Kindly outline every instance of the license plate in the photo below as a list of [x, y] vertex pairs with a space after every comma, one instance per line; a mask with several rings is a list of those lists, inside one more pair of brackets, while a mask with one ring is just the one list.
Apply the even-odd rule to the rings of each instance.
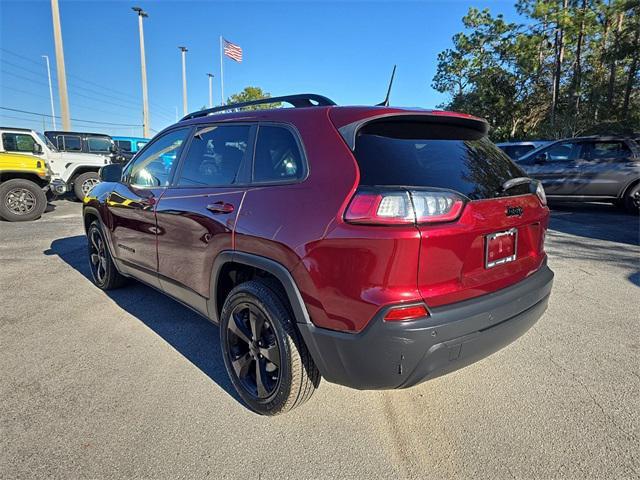
[[485, 267], [490, 268], [516, 260], [517, 250], [517, 229], [513, 228], [509, 230], [490, 234], [485, 237]]

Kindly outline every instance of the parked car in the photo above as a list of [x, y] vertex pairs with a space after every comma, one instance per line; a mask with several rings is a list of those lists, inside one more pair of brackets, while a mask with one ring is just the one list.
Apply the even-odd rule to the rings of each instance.
[[640, 147], [635, 141], [628, 137], [605, 136], [592, 136], [560, 140], [540, 149], [534, 151], [518, 160], [518, 164], [532, 177], [541, 180], [549, 199], [558, 201], [602, 201], [614, 203], [633, 213], [638, 213], [640, 206]]
[[45, 192], [49, 185], [51, 177], [51, 173], [45, 162], [41, 159], [31, 155], [0, 153], [0, 218], [9, 221], [27, 221], [39, 218], [46, 209], [47, 201]]
[[516, 160], [522, 157], [528, 153], [536, 149], [546, 145], [550, 143], [549, 141], [522, 141], [520, 142], [509, 142], [497, 143], [496, 145], [508, 155], [512, 160]]
[[120, 150], [114, 141], [109, 135], [97, 133], [67, 131], [45, 131], [44, 134], [59, 151], [68, 152], [78, 152], [109, 157], [111, 163], [118, 163], [126, 161], [126, 158]]
[[[542, 186], [529, 178], [487, 139], [488, 123], [465, 114], [384, 107], [339, 107], [327, 98], [309, 94], [240, 103], [193, 113], [155, 136], [126, 167], [110, 164], [101, 170], [102, 181], [85, 200], [83, 213], [88, 243], [89, 262], [95, 284], [104, 291], [123, 285], [126, 277], [137, 278], [183, 303], [220, 326], [220, 343], [225, 366], [238, 393], [251, 408], [264, 415], [286, 412], [310, 398], [321, 378], [358, 389], [406, 388], [468, 365], [500, 349], [527, 331], [546, 310], [554, 273], [547, 267], [544, 241], [549, 215]], [[242, 111], [246, 106], [287, 101], [296, 108]]]
[[116, 137], [112, 137], [114, 141], [127, 161], [129, 160], [140, 150], [149, 142], [149, 139], [141, 137], [123, 137], [120, 136]]
[[110, 162], [109, 157], [101, 155], [80, 153], [59, 152], [46, 136], [38, 132], [28, 129], [5, 127], [0, 127], [0, 152], [5, 152], [34, 155], [46, 162], [52, 173], [52, 178], [59, 181], [54, 183], [52, 190], [55, 194], [62, 194], [69, 190], [73, 190], [77, 198], [81, 200], [92, 187], [99, 182], [99, 169]]

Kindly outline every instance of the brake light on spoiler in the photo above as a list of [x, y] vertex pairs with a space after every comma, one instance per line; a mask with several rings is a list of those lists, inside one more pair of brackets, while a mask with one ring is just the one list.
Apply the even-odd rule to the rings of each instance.
[[460, 195], [450, 190], [432, 190], [361, 190], [357, 191], [350, 203], [345, 214], [345, 221], [351, 223], [400, 225], [450, 222], [458, 219], [464, 207], [466, 199]]

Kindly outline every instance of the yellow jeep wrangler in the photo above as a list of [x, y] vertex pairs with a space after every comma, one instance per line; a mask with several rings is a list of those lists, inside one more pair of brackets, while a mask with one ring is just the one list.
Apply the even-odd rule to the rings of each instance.
[[51, 174], [49, 169], [44, 160], [31, 155], [6, 153], [0, 152], [0, 218], [9, 221], [28, 221], [40, 217], [45, 210], [47, 205], [46, 191], [49, 187]]

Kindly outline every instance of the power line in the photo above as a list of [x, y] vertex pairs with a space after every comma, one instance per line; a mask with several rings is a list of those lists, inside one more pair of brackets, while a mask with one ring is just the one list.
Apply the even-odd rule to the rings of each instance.
[[[139, 98], [131, 94], [124, 93], [115, 89], [87, 80], [79, 76], [71, 74], [67, 76], [77, 79], [77, 80], [97, 87], [104, 90], [110, 91], [119, 95], [122, 97], [127, 97], [127, 101], [134, 100], [139, 102]], [[1, 50], [25, 61], [40, 66], [40, 63], [25, 56], [2, 47], [0, 47]], [[173, 112], [168, 107], [164, 107], [154, 103], [149, 103], [155, 108], [159, 110], [163, 110], [168, 114], [173, 115]], [[23, 67], [18, 67], [39, 75], [41, 74], [27, 69]], [[3, 59], [3, 63], [11, 64], [15, 66], [17, 65]], [[91, 90], [86, 87], [76, 86], [76, 88], [80, 88], [86, 90]], [[103, 92], [96, 92], [107, 97]], [[123, 101], [123, 99], [119, 99], [117, 100]]]
[[[118, 126], [135, 127], [140, 127], [143, 125], [137, 124], [127, 124], [107, 122], [100, 122], [89, 120], [79, 119], [75, 118], [71, 118], [71, 120], [83, 123], [86, 123], [102, 125]], [[27, 111], [23, 110], [6, 107], [0, 106], [0, 109], [14, 112], [27, 114], [36, 115], [44, 117], [53, 118], [54, 116], [52, 115], [36, 112]], [[55, 116], [55, 118], [60, 118], [59, 116]]]

